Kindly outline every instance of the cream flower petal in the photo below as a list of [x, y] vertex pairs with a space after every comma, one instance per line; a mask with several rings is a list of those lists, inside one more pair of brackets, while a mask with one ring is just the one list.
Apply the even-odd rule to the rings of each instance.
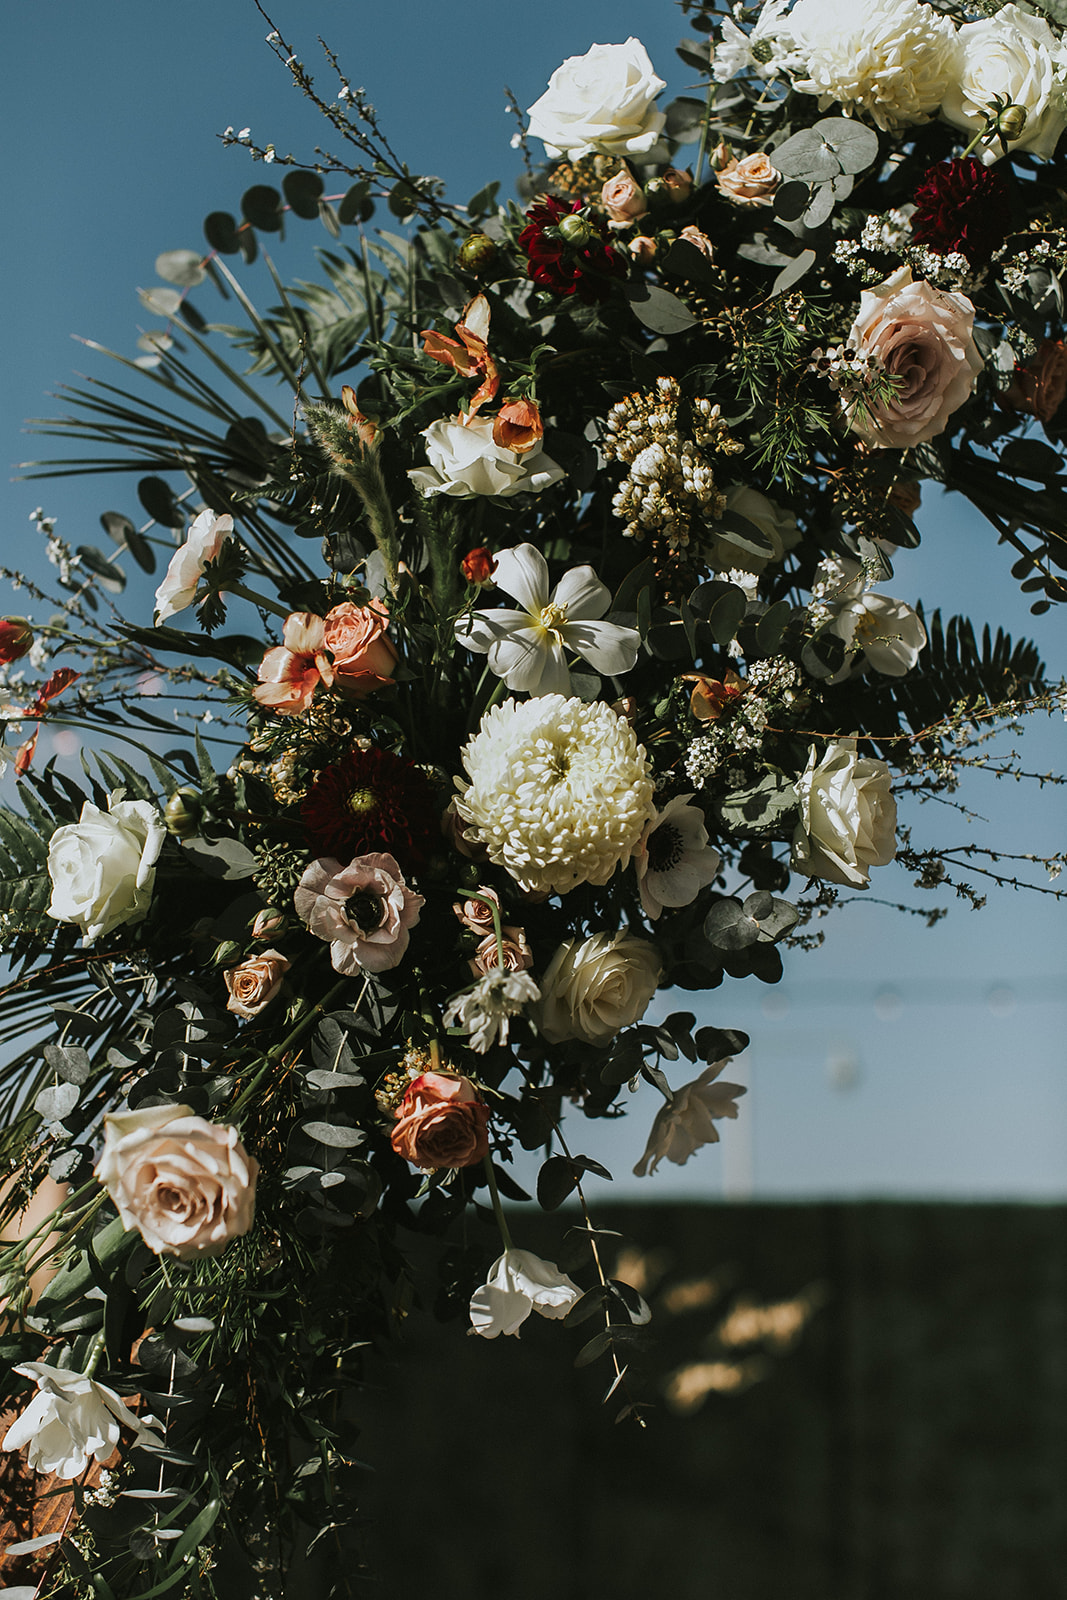
[[529, 542], [497, 554], [494, 581], [499, 588], [519, 602], [531, 616], [538, 617], [549, 599], [549, 580], [548, 567], [543, 555]]
[[610, 603], [610, 591], [596, 576], [591, 567], [586, 565], [569, 570], [560, 581], [552, 596], [552, 603], [566, 608], [569, 619], [578, 622], [596, 620], [603, 617]]
[[565, 663], [562, 645], [539, 626], [529, 625], [511, 631], [506, 637], [495, 642], [488, 651], [488, 661], [491, 668], [512, 691], [526, 691], [534, 695], [554, 693], [567, 694], [570, 686], [570, 675]]
[[485, 652], [515, 629], [530, 628], [531, 612], [506, 609], [501, 610], [476, 612], [469, 616], [464, 616], [457, 620], [455, 627], [457, 641], [470, 650], [477, 652]]
[[635, 664], [640, 646], [640, 637], [636, 630], [607, 622], [587, 621], [566, 625], [561, 631], [565, 644], [586, 660], [599, 672], [605, 675], [614, 676], [630, 671]]

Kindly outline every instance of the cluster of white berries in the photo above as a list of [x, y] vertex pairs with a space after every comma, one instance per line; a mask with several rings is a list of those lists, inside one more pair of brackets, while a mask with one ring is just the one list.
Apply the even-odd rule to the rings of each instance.
[[868, 217], [859, 240], [841, 240], [834, 246], [833, 257], [866, 287], [885, 279], [885, 264], [876, 265], [868, 259], [866, 252], [891, 255], [902, 263], [911, 266], [915, 277], [925, 279], [937, 287], [954, 290], [973, 286], [976, 274], [968, 261], [959, 251], [940, 254], [927, 247], [908, 243], [908, 218], [901, 212], [891, 212], [879, 217]]
[[611, 408], [602, 447], [608, 459], [620, 461], [631, 469], [612, 502], [616, 515], [624, 522], [626, 535], [639, 540], [654, 536], [675, 553], [686, 548], [705, 523], [719, 520], [726, 504], [705, 453], [709, 449], [732, 452], [741, 447], [725, 435], [719, 407], [703, 397], [692, 401], [692, 437], [683, 436], [679, 426], [680, 391], [675, 379], [660, 377], [651, 393], [634, 393]]

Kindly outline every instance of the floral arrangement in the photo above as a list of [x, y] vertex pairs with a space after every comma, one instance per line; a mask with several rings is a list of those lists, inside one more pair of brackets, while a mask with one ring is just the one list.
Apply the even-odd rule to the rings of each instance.
[[[1067, 43], [1044, 12], [899, 0], [780, 0], [718, 12], [682, 0], [694, 28], [678, 52], [700, 91], [673, 99], [636, 38], [570, 57], [517, 126], [527, 168], [516, 203], [489, 184], [463, 208], [402, 164], [335, 57], [328, 95], [276, 31], [270, 44], [345, 147], [306, 163], [229, 129], [225, 138], [286, 175], [205, 220], [207, 248], [165, 251], [144, 306], [161, 320], [115, 384], [78, 392], [51, 430], [98, 452], [40, 470], [133, 469], [144, 518], [102, 514], [114, 551], [68, 546], [38, 512], [59, 594], [7, 572], [49, 615], [0, 622], [0, 657], [20, 803], [0, 810], [0, 912], [12, 976], [3, 989], [4, 1371], [13, 1418], [1, 1443], [71, 1505], [64, 1527], [13, 1544], [43, 1595], [282, 1594], [293, 1552], [319, 1559], [329, 1594], [354, 1584], [360, 1352], [391, 1333], [416, 1292], [487, 1339], [518, 1334], [531, 1314], [582, 1327], [577, 1363], [602, 1362], [620, 1415], [641, 1414], [636, 1366], [650, 1311], [634, 1288], [608, 1275], [582, 1177], [605, 1169], [571, 1147], [576, 1123], [654, 1100], [641, 1176], [713, 1143], [745, 1091], [725, 1076], [746, 1035], [670, 1006], [671, 993], [781, 978], [783, 951], [818, 941], [818, 920], [896, 858], [924, 888], [980, 898], [966, 870], [1014, 884], [1013, 866], [915, 841], [896, 815], [899, 794], [950, 796], [992, 727], [1064, 703], [1033, 647], [901, 600], [924, 482], [966, 495], [1014, 556], [1037, 613], [1064, 597], [1063, 304]], [[237, 275], [287, 219], [321, 220], [323, 283], [275, 286], [279, 304], [261, 312]], [[508, 1169], [517, 1150], [542, 1151], [537, 1202], [581, 1207], [581, 1264], [542, 1260], [523, 1245], [523, 1193]], [[36, 759], [39, 726], [59, 721], [86, 734], [83, 780]], [[210, 324], [192, 296], [214, 285], [247, 320]], [[437, 1285], [416, 1282], [406, 1240], [436, 1240]], [[153, 604], [136, 596], [167, 554]]]

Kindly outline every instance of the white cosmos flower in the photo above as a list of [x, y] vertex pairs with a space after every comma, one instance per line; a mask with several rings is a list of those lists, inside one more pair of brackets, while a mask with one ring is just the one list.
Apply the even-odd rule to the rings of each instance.
[[228, 515], [217, 516], [208, 509], [199, 514], [191, 526], [184, 543], [171, 558], [166, 575], [157, 589], [155, 599], [155, 619], [157, 627], [194, 603], [198, 585], [207, 564], [217, 558], [225, 542], [233, 533], [233, 518]]
[[79, 1478], [92, 1458], [103, 1463], [113, 1452], [120, 1440], [120, 1424], [132, 1428], [138, 1439], [161, 1443], [160, 1436], [147, 1424], [155, 1419], [140, 1420], [112, 1389], [79, 1372], [57, 1368], [42, 1362], [29, 1362], [15, 1367], [13, 1371], [36, 1380], [39, 1390], [24, 1412], [13, 1422], [0, 1444], [2, 1450], [15, 1451], [29, 1444], [28, 1461], [33, 1470], [67, 1479]]
[[736, 1099], [746, 1092], [745, 1087], [734, 1083], [714, 1081], [731, 1059], [729, 1057], [708, 1067], [698, 1078], [675, 1091], [673, 1100], [662, 1107], [655, 1117], [644, 1154], [633, 1170], [638, 1177], [655, 1172], [661, 1158], [683, 1166], [696, 1150], [706, 1144], [720, 1140], [714, 1120], [725, 1118], [736, 1119], [738, 1114]]
[[569, 570], [550, 595], [547, 562], [533, 544], [526, 543], [497, 555], [493, 582], [525, 609], [479, 611], [456, 620], [456, 638], [470, 650], [487, 653], [489, 667], [513, 691], [526, 691], [535, 696], [570, 692], [570, 673], [564, 658], [568, 648], [606, 676], [616, 676], [633, 668], [641, 642], [637, 630], [601, 620], [610, 603], [610, 593], [588, 565]]
[[691, 793], [676, 797], [647, 824], [634, 856], [635, 866], [643, 909], [651, 920], [657, 920], [665, 906], [673, 908], [691, 904], [702, 888], [713, 881], [721, 861], [720, 853], [709, 844], [704, 815], [700, 808], [689, 803], [694, 798]]
[[712, 65], [713, 78], [719, 83], [724, 83], [747, 69], [766, 79], [789, 69], [800, 69], [804, 64], [797, 55], [788, 28], [787, 12], [790, 0], [765, 0], [755, 23], [746, 34], [729, 16], [723, 18], [721, 29], [721, 42], [714, 50]]
[[555, 1320], [565, 1317], [583, 1291], [553, 1263], [544, 1260], [525, 1250], [511, 1248], [505, 1251], [491, 1269], [486, 1283], [476, 1291], [470, 1302], [470, 1314], [473, 1331], [482, 1337], [495, 1338], [501, 1334], [516, 1335], [533, 1310], [544, 1317]]

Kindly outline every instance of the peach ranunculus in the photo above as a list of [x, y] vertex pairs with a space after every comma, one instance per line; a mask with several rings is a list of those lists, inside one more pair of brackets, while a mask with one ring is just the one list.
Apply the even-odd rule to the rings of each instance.
[[1016, 368], [1011, 384], [1003, 396], [1004, 402], [1018, 411], [1029, 412], [1044, 424], [1051, 422], [1067, 396], [1067, 344], [1062, 340], [1044, 340], [1034, 357], [1027, 365]]
[[394, 679], [389, 675], [400, 655], [386, 632], [389, 622], [388, 610], [379, 599], [372, 599], [366, 606], [359, 606], [348, 600], [332, 608], [324, 620], [324, 642], [333, 659], [334, 688], [349, 699], [363, 699], [379, 689], [393, 685]]
[[488, 1154], [488, 1107], [478, 1099], [470, 1082], [466, 1077], [431, 1071], [422, 1074], [410, 1083], [395, 1113], [397, 1121], [390, 1138], [394, 1152], [425, 1171], [475, 1165]]
[[188, 1106], [167, 1104], [105, 1117], [105, 1146], [94, 1171], [117, 1208], [124, 1227], [138, 1230], [151, 1251], [185, 1260], [217, 1255], [235, 1238], [248, 1232], [252, 1225], [258, 1162], [246, 1152], [235, 1127], [213, 1123], [193, 1113]]
[[616, 230], [628, 227], [647, 214], [648, 208], [644, 192], [627, 169], [624, 168], [603, 183], [600, 200], [609, 220], [609, 226]]
[[901, 267], [882, 283], [862, 293], [858, 315], [846, 342], [853, 352], [877, 360], [896, 387], [890, 399], [867, 405], [852, 400], [847, 407], [848, 427], [873, 448], [908, 448], [927, 441], [943, 432], [951, 416], [970, 395], [983, 362], [973, 337], [974, 306], [964, 294], [937, 289], [924, 280], [913, 282], [910, 266]]
[[775, 194], [783, 178], [773, 166], [768, 155], [763, 152], [755, 152], [739, 160], [733, 159], [714, 175], [720, 190], [730, 201], [745, 206], [768, 206], [773, 204]]
[[158, 627], [178, 613], [193, 604], [200, 579], [207, 564], [217, 558], [226, 540], [233, 532], [233, 518], [228, 515], [217, 516], [209, 510], [204, 510], [195, 519], [183, 544], [172, 557], [165, 575], [155, 594], [155, 622]]
[[295, 911], [312, 934], [329, 943], [333, 969], [344, 975], [391, 970], [400, 963], [408, 947], [411, 927], [417, 923], [425, 899], [408, 888], [394, 856], [374, 851], [354, 859], [346, 866], [334, 857], [319, 858], [305, 870], [294, 893]]
[[487, 344], [490, 321], [490, 305], [485, 295], [480, 293], [465, 306], [460, 322], [455, 326], [459, 341], [431, 330], [423, 330], [424, 350], [427, 355], [448, 366], [464, 377], [481, 377], [482, 382], [470, 401], [466, 414], [468, 419], [473, 418], [481, 406], [494, 398], [499, 386], [499, 375]]
[[258, 1015], [279, 992], [283, 977], [292, 964], [276, 949], [269, 949], [225, 971], [224, 977], [229, 996], [226, 1009], [245, 1019], [251, 1019]]
[[498, 412], [493, 424], [493, 442], [499, 446], [521, 455], [535, 448], [543, 438], [544, 428], [539, 409], [535, 402], [525, 398], [504, 400]]
[[481, 977], [499, 968], [505, 971], [514, 972], [527, 970], [533, 966], [533, 956], [522, 928], [504, 925], [501, 931], [501, 947], [499, 951], [494, 931], [489, 933], [480, 941], [469, 964], [474, 977]]
[[283, 628], [283, 644], [267, 651], [258, 671], [259, 682], [254, 691], [254, 698], [262, 706], [284, 716], [296, 715], [309, 709], [320, 681], [328, 687], [333, 683], [334, 671], [325, 653], [324, 619], [310, 612], [299, 612], [288, 615]]

